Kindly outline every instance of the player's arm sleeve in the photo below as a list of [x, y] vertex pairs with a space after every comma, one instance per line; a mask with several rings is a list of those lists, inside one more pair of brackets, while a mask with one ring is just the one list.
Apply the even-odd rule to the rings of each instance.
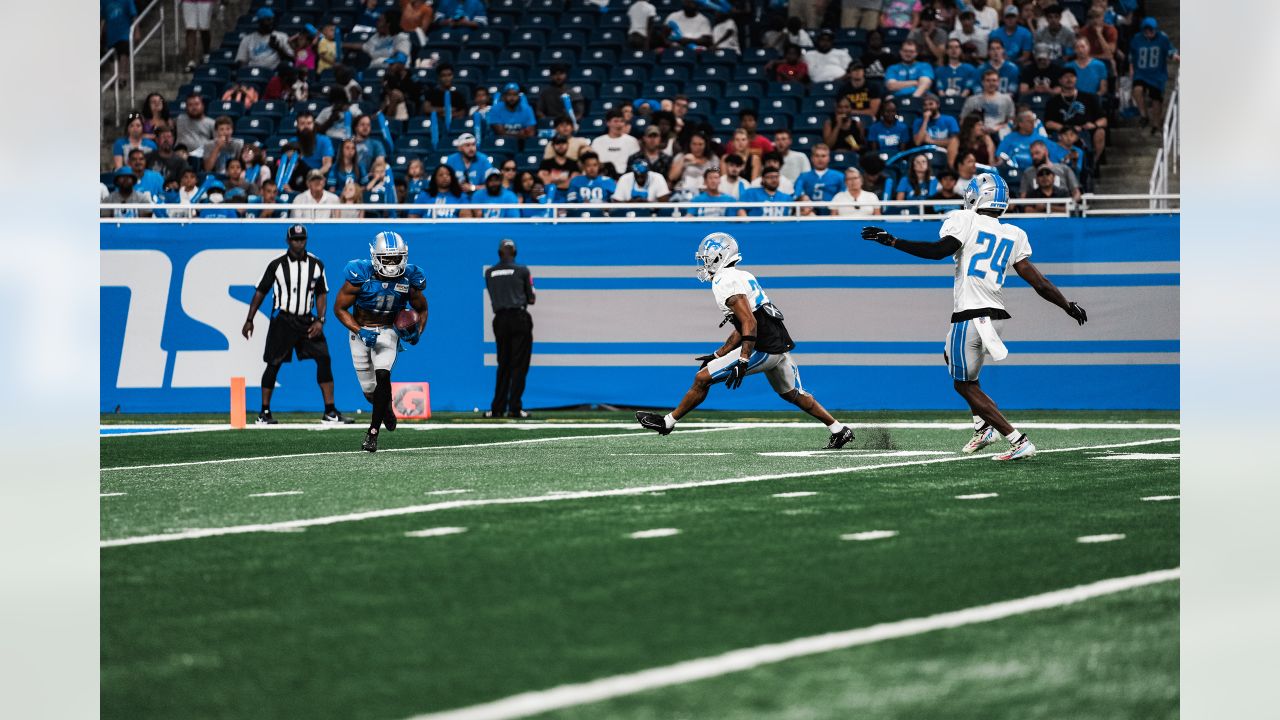
[[411, 287], [422, 291], [425, 287], [425, 273], [418, 266], [414, 266], [412, 271], [409, 274], [408, 280]]
[[927, 242], [898, 239], [893, 244], [894, 248], [914, 256], [932, 260], [940, 260], [954, 255], [961, 247], [960, 241], [954, 237], [946, 237], [934, 242]]
[[1014, 264], [1029, 258], [1032, 254], [1032, 250], [1026, 232], [1019, 229], [1018, 237], [1016, 238], [1012, 255], [1010, 262]]
[[272, 261], [267, 267], [262, 278], [256, 287], [256, 291], [264, 294], [272, 289], [274, 284], [275, 272], [277, 265], [277, 261]]
[[347, 283], [357, 287], [362, 286], [369, 278], [369, 271], [357, 261], [352, 261], [347, 264], [344, 270], [344, 277]]

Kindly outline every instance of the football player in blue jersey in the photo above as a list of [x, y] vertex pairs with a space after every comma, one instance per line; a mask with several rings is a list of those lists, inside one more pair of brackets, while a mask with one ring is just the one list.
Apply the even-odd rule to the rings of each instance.
[[[424, 295], [425, 275], [419, 266], [407, 263], [407, 244], [398, 233], [387, 231], [377, 234], [370, 246], [370, 260], [351, 260], [344, 269], [345, 282], [337, 295], [333, 316], [350, 331], [350, 347], [354, 366], [363, 391], [373, 405], [371, 423], [362, 446], [363, 451], [377, 451], [379, 429], [383, 427], [392, 432], [396, 426], [396, 417], [392, 407], [391, 374], [402, 340], [412, 345], [417, 343], [427, 322], [428, 306]], [[395, 320], [407, 303], [418, 315], [416, 325], [400, 330], [395, 328]]]

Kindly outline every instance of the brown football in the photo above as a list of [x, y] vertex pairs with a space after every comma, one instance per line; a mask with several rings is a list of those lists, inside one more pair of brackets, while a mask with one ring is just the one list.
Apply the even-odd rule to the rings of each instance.
[[397, 330], [406, 330], [416, 325], [418, 321], [418, 314], [412, 308], [406, 308], [397, 315], [394, 325]]

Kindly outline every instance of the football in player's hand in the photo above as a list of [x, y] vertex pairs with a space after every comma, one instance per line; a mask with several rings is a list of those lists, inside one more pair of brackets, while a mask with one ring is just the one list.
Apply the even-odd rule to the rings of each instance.
[[397, 316], [395, 320], [394, 326], [396, 330], [401, 331], [412, 329], [417, 325], [418, 319], [418, 314], [412, 308], [404, 308]]

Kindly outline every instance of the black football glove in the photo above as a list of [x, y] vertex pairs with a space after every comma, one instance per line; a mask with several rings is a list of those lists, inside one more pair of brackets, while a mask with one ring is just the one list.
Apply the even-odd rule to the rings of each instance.
[[1068, 315], [1077, 321], [1079, 325], [1084, 325], [1087, 321], [1087, 315], [1085, 309], [1074, 302], [1070, 302], [1066, 311]]
[[717, 358], [717, 356], [713, 354], [709, 354], [707, 355], [699, 356], [694, 359], [700, 362], [700, 369], [706, 367], [709, 363]]
[[893, 235], [881, 228], [874, 226], [867, 226], [862, 229], [861, 234], [862, 239], [877, 242], [883, 245], [892, 246], [896, 239]]
[[730, 373], [725, 382], [728, 389], [735, 389], [740, 386], [748, 370], [748, 361], [744, 359], [740, 358], [730, 369]]

